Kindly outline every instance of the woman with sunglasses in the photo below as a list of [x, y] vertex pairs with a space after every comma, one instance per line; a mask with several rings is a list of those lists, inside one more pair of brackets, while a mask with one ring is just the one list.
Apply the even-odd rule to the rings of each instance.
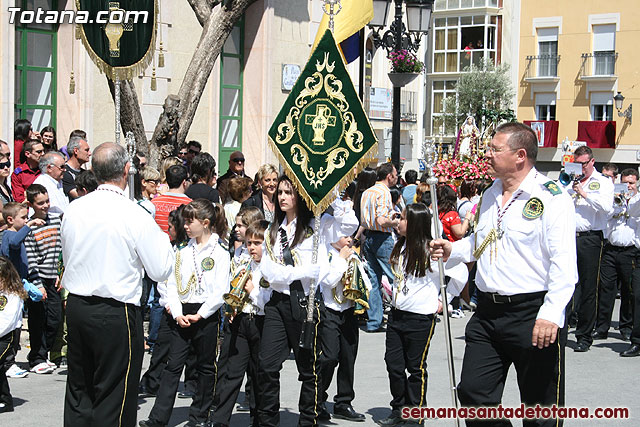
[[12, 170], [11, 165], [10, 153], [10, 149], [7, 143], [3, 141], [0, 141], [0, 201], [3, 206], [8, 203], [14, 201], [14, 200], [11, 194], [11, 190], [8, 184], [7, 179], [10, 175]]

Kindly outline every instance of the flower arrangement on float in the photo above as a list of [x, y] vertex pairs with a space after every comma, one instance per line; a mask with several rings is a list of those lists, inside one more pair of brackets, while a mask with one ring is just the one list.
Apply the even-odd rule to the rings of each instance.
[[443, 177], [449, 182], [465, 180], [484, 179], [492, 179], [488, 172], [488, 163], [486, 158], [482, 157], [478, 157], [472, 162], [468, 162], [460, 159], [440, 160], [434, 168], [434, 172], [437, 177]]

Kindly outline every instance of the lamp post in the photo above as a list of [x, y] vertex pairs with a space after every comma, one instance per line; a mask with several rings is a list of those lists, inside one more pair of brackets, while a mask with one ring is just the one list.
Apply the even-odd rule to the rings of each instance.
[[[429, 31], [432, 7], [435, 0], [394, 0], [395, 6], [394, 18], [388, 30], [381, 35], [380, 33], [386, 26], [391, 0], [373, 0], [374, 10], [374, 16], [369, 25], [373, 30], [373, 43], [376, 48], [383, 47], [389, 52], [404, 49], [417, 52], [423, 34]], [[393, 91], [391, 160], [400, 172], [400, 118], [401, 86], [394, 84]], [[406, 3], [407, 21], [406, 28], [403, 20], [403, 3]]]

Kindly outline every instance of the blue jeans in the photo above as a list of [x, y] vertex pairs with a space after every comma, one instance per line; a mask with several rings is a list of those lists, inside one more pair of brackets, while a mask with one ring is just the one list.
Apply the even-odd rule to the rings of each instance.
[[[158, 332], [164, 309], [159, 303], [160, 295], [157, 289], [157, 282], [151, 282], [152, 284], [149, 300], [150, 311], [149, 314], [149, 321], [148, 344], [151, 348], [151, 352], [158, 337]], [[146, 281], [149, 278], [145, 278]]]
[[363, 253], [368, 265], [369, 275], [371, 280], [372, 288], [369, 297], [369, 304], [367, 330], [372, 331], [377, 329], [381, 326], [383, 319], [383, 308], [381, 290], [381, 281], [382, 275], [386, 275], [392, 284], [394, 277], [391, 269], [389, 260], [394, 244], [391, 233], [386, 233], [367, 231], [365, 241], [363, 247]]

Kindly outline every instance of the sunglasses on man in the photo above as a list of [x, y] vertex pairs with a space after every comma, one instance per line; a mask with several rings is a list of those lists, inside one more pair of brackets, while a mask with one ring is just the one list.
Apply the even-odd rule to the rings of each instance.
[[245, 162], [245, 158], [235, 158], [230, 160], [233, 162], [238, 163], [243, 163]]

